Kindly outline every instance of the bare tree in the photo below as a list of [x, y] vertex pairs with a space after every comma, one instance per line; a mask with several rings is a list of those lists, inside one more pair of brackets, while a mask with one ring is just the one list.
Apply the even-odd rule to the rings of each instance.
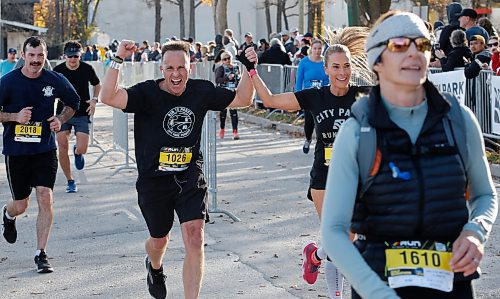
[[70, 3], [73, 13], [74, 22], [76, 25], [76, 30], [73, 36], [79, 39], [82, 45], [86, 45], [90, 37], [94, 32], [96, 28], [95, 22], [96, 14], [98, 7], [100, 3], [100, 0], [81, 0], [79, 1], [71, 1]]
[[197, 1], [193, 0], [189, 0], [189, 36], [194, 38], [195, 40], [196, 36], [195, 17], [195, 12], [196, 8], [200, 6], [204, 2], [200, 0]]
[[180, 25], [180, 38], [185, 37], [186, 28], [185, 21], [185, 15], [184, 4], [184, 0], [166, 0], [167, 2], [177, 6], [179, 7]]
[[324, 8], [325, 2], [322, 0], [308, 0], [308, 25], [307, 27], [309, 32], [313, 33], [313, 35], [322, 35], [324, 30]]
[[286, 6], [287, 2], [288, 1], [284, 0], [283, 11], [282, 10], [284, 23], [286, 29], [290, 29], [289, 25], [288, 18], [294, 16], [298, 16], [298, 14], [297, 13], [291, 14], [293, 13], [288, 13], [286, 12], [298, 6], [299, 2], [298, 0], [297, 0], [289, 6]]
[[389, 10], [391, 4], [391, 0], [359, 0], [359, 8], [360, 18], [362, 25], [366, 25], [373, 24], [378, 18], [381, 15]]
[[199, 4], [204, 4], [212, 6], [213, 17], [214, 23], [215, 34], [223, 34], [224, 30], [228, 28], [227, 15], [227, 6], [228, 0], [198, 0], [202, 3]]
[[[292, 16], [298, 16], [298, 14], [287, 13], [288, 11], [298, 6], [299, 0], [264, 0], [263, 7], [262, 7], [265, 11], [268, 36], [272, 31], [272, 25], [270, 9], [271, 7], [275, 6], [277, 7], [276, 16], [276, 31], [279, 32], [285, 29], [289, 29], [289, 25], [288, 18]], [[289, 6], [286, 5], [292, 2]]]
[[272, 31], [272, 25], [271, 21], [270, 8], [271, 4], [269, 0], [265, 0], [264, 5], [265, 12], [266, 18], [267, 34], [269, 37]]
[[162, 18], [161, 14], [162, 6], [162, 1], [160, 0], [145, 0], [147, 5], [150, 9], [154, 4], [155, 12], [155, 41], [160, 41], [161, 39], [161, 24]]

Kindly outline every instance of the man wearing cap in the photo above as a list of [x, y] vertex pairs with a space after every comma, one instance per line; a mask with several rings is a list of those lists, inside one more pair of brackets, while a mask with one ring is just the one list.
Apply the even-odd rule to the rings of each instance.
[[467, 40], [470, 42], [473, 35], [481, 35], [484, 39], [485, 42], [487, 42], [489, 38], [487, 31], [483, 28], [477, 25], [477, 21], [478, 15], [474, 9], [470, 8], [464, 8], [460, 14], [458, 18], [461, 28], [465, 29], [466, 33]]
[[287, 30], [283, 30], [280, 34], [282, 38], [282, 42], [285, 48], [285, 50], [287, 53], [291, 53], [293, 56], [297, 50], [293, 43], [293, 40], [290, 38], [289, 33]]
[[[64, 62], [56, 66], [53, 70], [64, 75], [71, 83], [80, 97], [80, 106], [72, 118], [62, 125], [60, 130], [57, 134], [57, 139], [59, 155], [59, 162], [67, 181], [66, 193], [77, 193], [77, 186], [72, 175], [68, 152], [69, 148], [69, 142], [71, 130], [74, 129], [77, 143], [73, 146], [74, 162], [76, 169], [80, 170], [84, 168], [85, 161], [83, 155], [87, 152], [89, 140], [90, 125], [90, 118], [94, 113], [100, 89], [100, 82], [93, 67], [89, 64], [80, 60], [82, 51], [82, 47], [80, 43], [76, 41], [68, 41], [64, 47], [64, 52], [66, 57]], [[92, 98], [89, 92], [89, 83], [94, 87]], [[57, 112], [61, 111], [63, 107], [58, 102]]]
[[298, 28], [294, 27], [296, 28], [292, 28], [290, 31], [290, 37], [292, 40], [292, 41], [297, 37], [299, 32]]
[[8, 51], [8, 55], [6, 60], [1, 63], [0, 64], [0, 77], [1, 77], [11, 71], [14, 67], [17, 61], [16, 57], [17, 51], [15, 48], [10, 48]]
[[238, 50], [238, 55], [239, 55], [249, 46], [253, 46], [255, 51], [257, 52], [257, 46], [254, 42], [253, 44], [253, 36], [251, 32], [247, 32], [244, 36], [245, 38], [245, 42], [241, 44]]
[[469, 46], [473, 54], [473, 60], [470, 64], [466, 65], [464, 71], [465, 77], [469, 79], [474, 78], [478, 76], [481, 70], [485, 69], [489, 69], [489, 64], [491, 60], [492, 54], [486, 47], [486, 43], [484, 37], [480, 35], [473, 35], [470, 39]]
[[[321, 233], [324, 247], [329, 256], [353, 287], [352, 298], [388, 299], [399, 298], [434, 298], [473, 299], [474, 295], [472, 280], [479, 277], [479, 266], [484, 254], [484, 246], [496, 218], [498, 210], [497, 195], [486, 158], [481, 129], [471, 110], [464, 106], [451, 94], [442, 94], [427, 78], [431, 49], [430, 34], [423, 21], [416, 14], [390, 11], [379, 18], [370, 32], [365, 45], [368, 66], [378, 76], [378, 84], [372, 88], [369, 96], [357, 100], [351, 109], [351, 118], [344, 122], [336, 138], [328, 176], [321, 223]], [[357, 234], [354, 245], [349, 238], [349, 231]], [[460, 122], [464, 131], [449, 129]], [[372, 151], [374, 160], [362, 161]], [[372, 138], [373, 142], [362, 143]]]

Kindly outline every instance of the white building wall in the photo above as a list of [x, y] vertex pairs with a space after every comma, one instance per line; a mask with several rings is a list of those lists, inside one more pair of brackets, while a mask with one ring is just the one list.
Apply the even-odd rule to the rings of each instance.
[[[144, 40], [154, 41], [154, 7], [148, 7], [144, 0], [107, 0], [101, 2], [96, 18], [97, 27], [100, 29], [94, 38], [94, 42], [103, 42], [114, 39], [130, 39], [140, 42]], [[252, 32], [255, 41], [264, 37], [268, 40], [263, 0], [229, 0], [227, 9], [228, 25], [234, 32], [236, 38], [241, 41], [245, 32]], [[205, 5], [200, 5], [196, 10], [196, 40], [205, 43], [209, 40], [213, 40], [215, 35], [212, 12], [212, 7]], [[180, 38], [179, 10], [177, 6], [163, 2], [162, 13], [162, 43], [166, 37], [176, 36]], [[334, 27], [342, 27], [347, 26], [347, 6], [345, 1], [339, 0], [332, 4], [325, 4], [325, 24]], [[272, 29], [276, 33], [276, 8], [272, 6], [271, 11]], [[186, 35], [189, 35], [189, 9], [186, 2], [185, 12], [186, 30]], [[290, 28], [298, 27], [298, 16], [293, 16], [288, 18]], [[298, 14], [298, 6], [291, 13]], [[304, 21], [306, 27], [307, 21], [307, 16]]]

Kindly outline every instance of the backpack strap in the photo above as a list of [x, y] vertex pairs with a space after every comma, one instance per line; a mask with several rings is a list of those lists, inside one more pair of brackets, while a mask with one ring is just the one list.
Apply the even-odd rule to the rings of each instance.
[[452, 146], [456, 146], [458, 150], [459, 154], [464, 170], [466, 170], [466, 166], [468, 165], [468, 158], [469, 160], [466, 138], [466, 133], [465, 122], [460, 104], [456, 98], [452, 95], [448, 93], [442, 93], [445, 99], [450, 102], [450, 110], [443, 119], [443, 124], [448, 141]]
[[369, 104], [368, 106], [369, 97], [364, 97], [357, 100], [353, 105], [351, 109], [352, 115], [358, 122], [360, 126], [359, 139], [359, 146], [357, 154], [357, 160], [359, 169], [360, 187], [358, 193], [358, 197], [362, 196], [370, 186], [374, 177], [373, 171], [375, 167], [377, 172], [380, 161], [380, 154], [377, 150], [377, 140], [376, 129], [370, 126], [368, 120], [368, 116]]

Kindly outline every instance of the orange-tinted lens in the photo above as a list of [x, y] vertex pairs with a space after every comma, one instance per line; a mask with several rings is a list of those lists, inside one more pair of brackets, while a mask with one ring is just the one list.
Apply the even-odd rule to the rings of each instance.
[[427, 38], [421, 37], [413, 39], [404, 37], [399, 37], [397, 38], [393, 38], [388, 41], [387, 46], [388, 50], [392, 52], [406, 52], [410, 46], [411, 42], [414, 42], [418, 51], [423, 52], [432, 50], [431, 49], [431, 42]]
[[431, 51], [432, 46], [430, 40], [426, 38], [421, 37], [414, 40], [417, 50], [421, 52]]
[[400, 37], [398, 38], [393, 38], [388, 40], [387, 46], [388, 50], [392, 52], [406, 52], [409, 47], [411, 43], [411, 38]]

